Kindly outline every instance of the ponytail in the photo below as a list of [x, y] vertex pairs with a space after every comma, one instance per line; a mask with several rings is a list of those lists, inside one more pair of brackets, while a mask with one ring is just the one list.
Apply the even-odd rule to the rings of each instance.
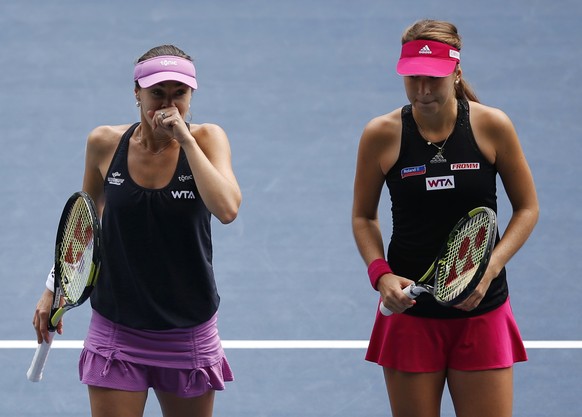
[[457, 99], [464, 99], [475, 102], [479, 103], [480, 102], [476, 94], [471, 86], [462, 77], [457, 85], [455, 83], [455, 95]]

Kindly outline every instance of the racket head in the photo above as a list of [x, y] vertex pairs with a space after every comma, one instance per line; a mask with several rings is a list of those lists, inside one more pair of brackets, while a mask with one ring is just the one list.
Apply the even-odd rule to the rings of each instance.
[[94, 203], [87, 193], [81, 191], [75, 193], [67, 200], [60, 219], [57, 231], [55, 250], [55, 264], [51, 272], [54, 276], [54, 283], [53, 302], [48, 325], [49, 335], [48, 342], [44, 341], [38, 346], [27, 374], [27, 378], [34, 383], [41, 380], [56, 328], [61, 318], [66, 311], [81, 304], [88, 299], [97, 279], [101, 263], [101, 226]]
[[55, 296], [60, 293], [65, 301], [67, 309], [80, 305], [87, 300], [96, 282], [101, 263], [101, 227], [94, 202], [87, 193], [80, 191], [73, 194], [66, 203], [62, 213], [57, 232], [55, 250]]
[[437, 258], [433, 294], [438, 303], [447, 306], [453, 306], [465, 300], [475, 289], [481, 280], [486, 269], [496, 240], [497, 232], [497, 221], [495, 212], [487, 207], [477, 207], [464, 216], [455, 226], [450, 233], [446, 244]]

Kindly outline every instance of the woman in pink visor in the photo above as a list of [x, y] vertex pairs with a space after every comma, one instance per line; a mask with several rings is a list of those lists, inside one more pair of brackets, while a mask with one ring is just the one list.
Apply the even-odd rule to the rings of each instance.
[[[165, 417], [208, 417], [212, 416], [215, 390], [224, 390], [225, 382], [234, 380], [217, 332], [217, 314], [219, 303], [212, 262], [211, 216], [226, 224], [236, 219], [241, 200], [241, 193], [231, 165], [231, 153], [227, 135], [218, 125], [189, 123], [191, 98], [198, 86], [195, 68], [191, 58], [175, 46], [163, 45], [150, 50], [139, 59], [134, 70], [134, 92], [139, 119], [136, 123], [96, 127], [88, 136], [83, 188], [95, 201], [102, 219], [104, 247], [103, 262], [96, 287], [91, 297], [92, 317], [79, 364], [80, 379], [88, 386], [92, 417], [141, 417], [143, 413], [149, 389], [153, 389]], [[47, 281], [47, 287], [38, 303], [33, 321], [39, 341], [48, 338], [47, 327], [52, 285]]]
[[[407, 28], [403, 35], [401, 55], [396, 70], [402, 76], [409, 104], [371, 120], [364, 129], [359, 146], [354, 187], [353, 232], [359, 251], [367, 266], [372, 287], [379, 292], [383, 305], [394, 313], [388, 316], [378, 313], [365, 359], [382, 365], [393, 416], [439, 417], [443, 388], [447, 385], [458, 417], [508, 417], [512, 415], [513, 387], [513, 363], [527, 360], [525, 349], [509, 303], [505, 265], [527, 240], [537, 221], [539, 208], [534, 183], [516, 132], [508, 116], [501, 111], [481, 104], [464, 79], [461, 67], [461, 39], [454, 24], [442, 21], [422, 20]], [[504, 232], [497, 242], [484, 278], [468, 299], [453, 307], [442, 307], [428, 293], [411, 300], [402, 290], [423, 275], [436, 257], [450, 230], [461, 217], [475, 207], [486, 206], [497, 211], [496, 176], [501, 178], [513, 210]], [[385, 183], [390, 196], [392, 222], [391, 236], [386, 250], [378, 218], [379, 200]]]

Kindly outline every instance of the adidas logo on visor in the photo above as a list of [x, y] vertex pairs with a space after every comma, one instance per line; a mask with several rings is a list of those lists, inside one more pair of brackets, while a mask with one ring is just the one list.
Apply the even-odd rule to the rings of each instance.
[[418, 53], [421, 54], [432, 54], [432, 52], [428, 46], [429, 45], [425, 45], [424, 47], [420, 49]]

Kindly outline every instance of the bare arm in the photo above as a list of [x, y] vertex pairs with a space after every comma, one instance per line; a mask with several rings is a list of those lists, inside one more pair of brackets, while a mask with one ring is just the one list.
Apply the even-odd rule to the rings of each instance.
[[213, 215], [223, 223], [230, 223], [236, 218], [242, 199], [241, 192], [233, 171], [231, 161], [231, 152], [229, 142], [226, 134], [219, 126], [211, 124], [205, 124], [197, 127], [193, 127], [190, 137], [180, 143], [186, 154], [199, 191], [204, 202]]
[[[109, 163], [123, 131], [128, 127], [100, 127], [95, 129], [89, 136], [86, 143], [85, 170], [82, 189], [92, 197], [96, 204], [99, 216], [101, 216], [104, 207], [103, 188], [103, 180]], [[44, 340], [48, 342], [49, 335], [48, 328], [48, 322], [52, 306], [53, 292], [45, 288], [36, 306], [32, 321], [37, 335], [38, 344]], [[62, 335], [63, 329], [63, 323], [61, 319], [57, 326], [57, 332]]]
[[474, 128], [476, 139], [481, 149], [487, 158], [496, 165], [512, 207], [512, 215], [500, 241], [494, 249], [489, 266], [481, 283], [471, 297], [458, 306], [463, 309], [472, 309], [480, 302], [493, 279], [498, 276], [502, 269], [526, 242], [534, 228], [539, 216], [539, 206], [534, 181], [514, 127], [510, 119], [502, 111], [471, 103], [471, 122]]
[[[242, 198], [241, 192], [232, 168], [230, 146], [227, 135], [222, 128], [214, 124], [190, 125], [190, 131], [176, 107], [172, 106], [155, 111], [151, 110], [147, 113], [152, 119], [152, 128], [154, 132], [161, 131], [174, 137], [185, 152], [199, 192], [206, 206], [213, 215], [223, 223], [230, 223], [237, 217]], [[160, 119], [157, 115], [166, 115]]]
[[519, 250], [530, 236], [539, 217], [539, 205], [533, 178], [516, 133], [509, 119], [501, 115], [505, 122], [501, 124], [500, 130], [496, 136], [496, 165], [512, 207], [512, 216], [499, 244], [495, 248], [491, 262], [495, 272], [499, 272]]
[[[366, 127], [361, 138], [358, 153], [354, 187], [354, 196], [352, 214], [352, 228], [357, 247], [366, 265], [379, 258], [385, 259], [384, 244], [378, 218], [378, 206], [385, 178], [385, 174], [397, 160], [400, 147], [400, 132], [401, 128], [399, 110], [388, 115], [372, 120]], [[378, 287], [385, 305], [393, 311], [400, 312], [415, 304], [400, 290], [412, 282], [408, 279], [391, 274], [387, 274], [382, 276], [378, 282]]]
[[353, 206], [352, 213], [352, 225], [354, 237], [360, 254], [367, 265], [375, 259], [384, 257], [384, 245], [378, 217], [378, 206], [384, 181], [384, 172], [382, 171], [380, 155], [385, 151], [386, 145], [382, 139], [381, 130], [372, 121], [363, 132], [358, 151], [356, 170], [354, 184]]

